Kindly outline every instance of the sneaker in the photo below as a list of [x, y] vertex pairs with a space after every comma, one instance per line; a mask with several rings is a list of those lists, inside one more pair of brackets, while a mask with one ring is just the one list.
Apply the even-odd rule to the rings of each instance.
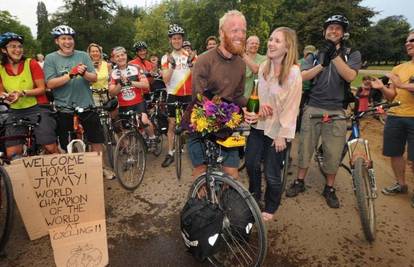
[[286, 191], [286, 197], [294, 197], [298, 195], [300, 193], [305, 191], [305, 187], [304, 180], [302, 180], [296, 179]]
[[383, 188], [381, 191], [384, 195], [391, 195], [402, 194], [406, 194], [408, 191], [408, 189], [407, 185], [400, 185], [399, 183], [395, 183], [395, 184], [388, 187]]
[[156, 151], [157, 149], [158, 139], [156, 138], [152, 139], [149, 139], [149, 148], [148, 150], [152, 152], [152, 151]]
[[166, 167], [167, 167], [173, 163], [174, 161], [174, 156], [173, 156], [169, 154], [167, 154], [166, 157], [161, 166], [165, 168]]
[[325, 186], [324, 190], [322, 194], [325, 197], [327, 204], [330, 208], [339, 208], [340, 204], [335, 192], [336, 192], [335, 188], [329, 186]]

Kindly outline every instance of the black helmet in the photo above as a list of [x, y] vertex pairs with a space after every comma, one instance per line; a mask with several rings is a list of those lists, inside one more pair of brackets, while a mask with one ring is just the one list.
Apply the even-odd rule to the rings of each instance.
[[331, 24], [338, 24], [342, 26], [344, 30], [344, 32], [346, 32], [348, 31], [349, 23], [348, 19], [345, 16], [341, 15], [334, 15], [330, 17], [325, 21], [323, 26], [324, 30]]
[[134, 50], [137, 51], [141, 49], [146, 49], [148, 48], [146, 43], [143, 41], [137, 41], [133, 46]]
[[15, 40], [15, 41], [19, 41], [22, 45], [24, 40], [23, 37], [15, 33], [11, 32], [7, 32], [0, 35], [0, 47], [2, 48], [6, 46], [9, 42]]
[[51, 34], [52, 34], [54, 38], [56, 38], [62, 35], [71, 35], [72, 37], [75, 36], [76, 33], [75, 32], [71, 27], [64, 25], [60, 25], [52, 29]]
[[176, 24], [171, 24], [169, 27], [168, 33], [168, 37], [172, 37], [173, 35], [180, 34], [183, 36], [185, 35], [184, 29], [178, 25]]

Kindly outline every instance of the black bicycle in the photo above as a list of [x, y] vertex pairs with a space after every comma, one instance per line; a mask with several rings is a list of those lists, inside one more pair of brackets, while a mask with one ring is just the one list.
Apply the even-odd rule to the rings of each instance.
[[[384, 104], [375, 106], [364, 112], [356, 112], [349, 116], [320, 114], [311, 114], [309, 118], [321, 120], [321, 123], [330, 123], [334, 120], [351, 120], [351, 126], [347, 128], [351, 133], [343, 149], [341, 156], [340, 166], [344, 168], [352, 177], [353, 189], [356, 197], [359, 214], [365, 238], [370, 242], [375, 241], [376, 225], [376, 219], [374, 201], [377, 197], [377, 191], [373, 160], [372, 160], [368, 142], [369, 141], [361, 137], [360, 126], [360, 119], [367, 115], [371, 115], [379, 113], [386, 109], [400, 105], [399, 101], [394, 103]], [[324, 158], [323, 148], [322, 144], [317, 147], [314, 160], [318, 163], [319, 169], [326, 179], [327, 174], [324, 170], [323, 162]], [[349, 166], [342, 163], [347, 153], [349, 157]]]
[[[220, 170], [221, 163], [224, 159], [221, 155], [221, 147], [213, 137], [206, 136], [201, 139], [205, 146], [205, 157], [207, 165], [207, 171], [198, 177], [192, 185], [189, 191], [188, 197], [203, 199], [218, 206], [223, 212], [224, 216], [220, 237], [220, 247], [214, 255], [207, 258], [214, 266], [261, 266], [265, 258], [267, 250], [267, 233], [261, 216], [261, 212], [253, 196], [244, 187], [241, 183]], [[227, 139], [231, 141], [220, 144], [232, 147], [241, 145], [236, 141], [234, 146], [232, 139]], [[238, 136], [229, 138], [242, 138]]]
[[[12, 186], [10, 178], [4, 167], [5, 164], [10, 164], [11, 160], [7, 156], [3, 150], [0, 153], [0, 255], [4, 254], [5, 248], [10, 236], [12, 229], [14, 218], [14, 202]], [[27, 133], [19, 135], [7, 136], [0, 136], [0, 142], [2, 143], [7, 140], [24, 140], [23, 151], [22, 155], [18, 156], [32, 156], [38, 154], [39, 151], [35, 141], [34, 128], [40, 123], [40, 114], [39, 114], [36, 121], [33, 121], [28, 118], [21, 118], [13, 120], [9, 122], [4, 121], [0, 128], [4, 129], [7, 127], [27, 127]], [[0, 114], [4, 115], [8, 113], [7, 109], [6, 111], [0, 111]]]

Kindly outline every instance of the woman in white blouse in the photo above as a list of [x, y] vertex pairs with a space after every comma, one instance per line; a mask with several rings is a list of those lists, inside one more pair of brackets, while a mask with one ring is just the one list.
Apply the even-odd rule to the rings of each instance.
[[261, 199], [261, 166], [262, 159], [264, 164], [264, 172], [266, 180], [265, 205], [261, 215], [265, 221], [271, 220], [280, 203], [281, 197], [281, 170], [287, 144], [295, 135], [296, 120], [299, 110], [302, 88], [302, 81], [300, 69], [297, 62], [298, 54], [296, 32], [288, 27], [280, 27], [273, 31], [267, 42], [267, 60], [259, 66], [259, 83], [258, 87], [260, 106], [259, 114], [250, 113], [245, 111], [247, 122], [254, 123], [247, 141], [246, 154], [246, 166], [249, 179], [249, 189], [259, 203]]

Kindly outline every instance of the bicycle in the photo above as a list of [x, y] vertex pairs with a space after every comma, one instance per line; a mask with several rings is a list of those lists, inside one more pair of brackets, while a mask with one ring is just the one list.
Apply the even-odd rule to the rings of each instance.
[[184, 144], [184, 138], [183, 131], [181, 125], [183, 115], [184, 111], [184, 107], [188, 105], [190, 103], [184, 103], [176, 101], [177, 102], [167, 104], [167, 105], [171, 105], [175, 107], [175, 121], [174, 142], [174, 158], [176, 174], [177, 179], [179, 180], [181, 179], [182, 169], [182, 156]]
[[[207, 259], [215, 266], [261, 266], [266, 255], [267, 249], [267, 233], [261, 216], [261, 212], [254, 198], [244, 186], [238, 181], [224, 173], [219, 169], [224, 157], [220, 156], [221, 150], [220, 146], [213, 138], [207, 137], [200, 138], [205, 145], [207, 169], [205, 173], [196, 178], [189, 191], [188, 198], [195, 198], [204, 199], [210, 203], [217, 205], [224, 213], [223, 225], [221, 231], [220, 237], [221, 247], [215, 251], [218, 251]], [[229, 142], [220, 142], [220, 144], [229, 147], [240, 146], [240, 144], [225, 144]]]
[[[309, 115], [311, 119], [321, 119], [321, 123], [329, 123], [334, 120], [351, 120], [351, 125], [347, 130], [351, 132], [344, 147], [341, 155], [340, 166], [344, 168], [352, 177], [353, 189], [356, 197], [358, 209], [364, 235], [367, 241], [371, 242], [375, 240], [376, 225], [375, 218], [375, 210], [374, 201], [377, 197], [377, 189], [374, 168], [369, 147], [368, 140], [361, 137], [360, 128], [360, 119], [369, 114], [381, 113], [384, 110], [399, 105], [399, 102], [377, 105], [364, 112], [357, 112], [347, 116], [340, 115], [314, 114]], [[323, 162], [324, 158], [322, 144], [320, 144], [316, 149], [314, 160], [317, 162], [319, 169], [325, 178], [327, 175], [323, 168]], [[348, 153], [349, 161], [349, 166], [345, 165], [342, 161]], [[357, 151], [359, 145], [363, 145], [363, 151]]]
[[129, 111], [121, 115], [129, 118], [125, 120], [123, 119], [120, 120], [122, 126], [126, 131], [123, 132], [116, 145], [114, 157], [114, 170], [121, 185], [128, 190], [135, 190], [142, 182], [144, 176], [146, 165], [146, 157], [147, 145], [142, 134], [144, 134], [144, 129], [139, 115], [134, 111]]
[[[11, 181], [9, 176], [4, 167], [5, 164], [9, 165], [11, 161], [3, 151], [0, 154], [0, 254], [3, 254], [11, 233], [14, 219], [14, 199]], [[3, 142], [7, 140], [25, 140], [25, 143], [23, 147], [23, 154], [20, 156], [32, 156], [38, 154], [38, 152], [33, 133], [34, 128], [40, 123], [40, 114], [36, 122], [32, 122], [31, 120], [23, 118], [8, 122], [3, 122], [2, 127], [10, 126], [15, 127], [23, 126], [29, 128], [26, 134], [10, 136], [1, 136], [0, 141]], [[0, 114], [4, 114], [8, 113], [8, 110], [4, 111], [0, 111]]]

